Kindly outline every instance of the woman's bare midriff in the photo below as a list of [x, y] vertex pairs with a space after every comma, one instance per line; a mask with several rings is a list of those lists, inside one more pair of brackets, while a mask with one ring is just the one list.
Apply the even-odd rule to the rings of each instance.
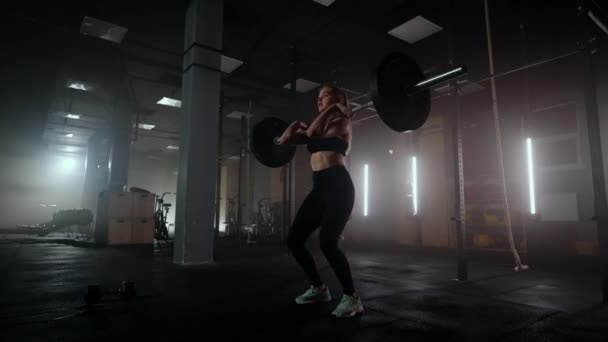
[[341, 165], [345, 165], [344, 160], [344, 156], [339, 153], [331, 151], [319, 151], [321, 152], [316, 152], [311, 155], [310, 161], [311, 167], [313, 171], [320, 171], [327, 168], [334, 166]]

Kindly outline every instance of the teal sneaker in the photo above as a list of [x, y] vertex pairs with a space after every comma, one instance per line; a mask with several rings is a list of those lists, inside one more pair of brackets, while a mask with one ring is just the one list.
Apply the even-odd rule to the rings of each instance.
[[331, 301], [331, 297], [328, 286], [322, 285], [324, 286], [318, 287], [311, 286], [304, 294], [297, 297], [294, 301], [298, 304], [307, 304], [316, 303], [327, 302]]
[[352, 317], [359, 313], [362, 313], [364, 310], [360, 297], [356, 295], [354, 296], [350, 296], [345, 294], [336, 308], [331, 314], [339, 318], [343, 318]]

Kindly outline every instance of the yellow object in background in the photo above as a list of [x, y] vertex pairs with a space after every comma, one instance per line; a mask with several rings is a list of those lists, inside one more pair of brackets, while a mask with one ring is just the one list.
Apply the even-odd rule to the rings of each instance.
[[473, 238], [473, 242], [476, 247], [481, 248], [488, 248], [494, 246], [495, 241], [492, 237], [486, 234], [474, 234]]
[[496, 215], [492, 215], [486, 214], [484, 216], [485, 220], [485, 223], [489, 225], [498, 225], [499, 223], [498, 217]]

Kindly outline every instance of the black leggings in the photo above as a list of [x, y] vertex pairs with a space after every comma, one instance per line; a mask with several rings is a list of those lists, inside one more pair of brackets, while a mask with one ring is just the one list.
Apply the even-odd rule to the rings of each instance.
[[339, 239], [353, 209], [355, 192], [353, 184], [349, 174], [344, 166], [335, 166], [313, 173], [313, 188], [300, 207], [287, 237], [287, 244], [296, 260], [306, 273], [312, 285], [319, 286], [323, 285], [313, 258], [309, 251], [305, 247], [305, 242], [312, 232], [321, 226], [319, 238], [321, 249], [341, 284], [345, 294], [350, 295], [354, 294], [354, 288], [349, 264], [345, 256], [338, 246]]

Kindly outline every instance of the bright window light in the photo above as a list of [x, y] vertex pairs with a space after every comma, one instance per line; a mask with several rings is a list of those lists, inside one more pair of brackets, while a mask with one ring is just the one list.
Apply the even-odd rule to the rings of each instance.
[[392, 149], [389, 149], [388, 152], [391, 156], [394, 152]]
[[531, 214], [536, 214], [535, 194], [534, 175], [533, 163], [532, 146], [532, 142], [531, 138], [527, 138], [526, 144], [527, 150], [527, 156], [528, 172], [529, 184], [530, 206], [530, 210]]
[[157, 102], [157, 104], [159, 104], [172, 107], [181, 108], [181, 103], [183, 103], [179, 100], [166, 97], [163, 97], [162, 99]]
[[368, 187], [369, 169], [368, 164], [365, 164], [364, 167], [364, 207], [363, 214], [364, 216], [368, 216]]
[[76, 162], [77, 161], [72, 158], [66, 157], [62, 157], [64, 158], [60, 158], [58, 167], [59, 167], [60, 172], [67, 173], [72, 171], [76, 166]]
[[179, 147], [177, 146], [172, 145], [168, 145], [167, 148], [169, 150], [179, 150]]
[[418, 211], [418, 189], [417, 168], [417, 160], [415, 156], [413, 156], [412, 159], [412, 182], [413, 204], [413, 211], [414, 215], [416, 215]]
[[68, 114], [64, 117], [71, 119], [80, 119], [80, 115], [76, 114]]
[[139, 122], [138, 127], [146, 130], [151, 130], [156, 127], [154, 126], [156, 125], [142, 123], [140, 123]]
[[73, 138], [74, 136], [74, 134], [73, 133], [72, 133], [65, 134], [65, 137], [68, 138]]

